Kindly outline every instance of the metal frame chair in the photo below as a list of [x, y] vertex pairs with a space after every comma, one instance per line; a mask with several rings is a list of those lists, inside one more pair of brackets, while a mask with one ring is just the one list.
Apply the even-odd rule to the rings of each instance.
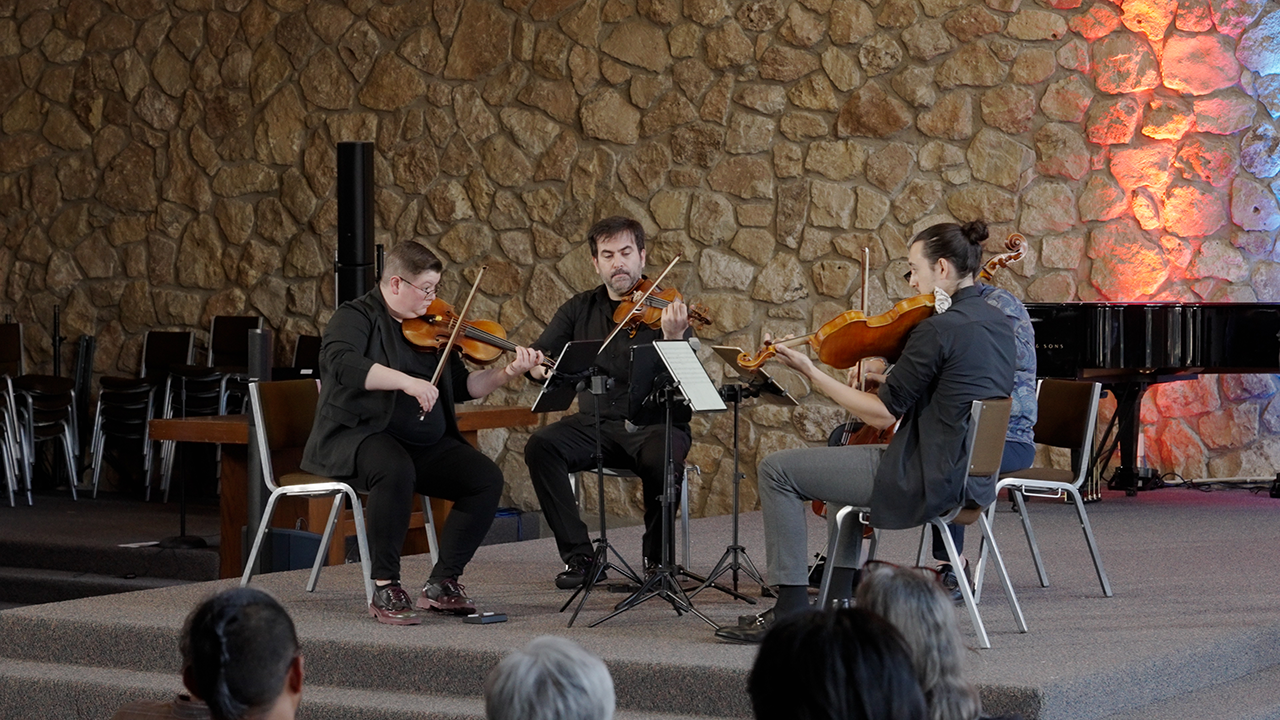
[[[691, 472], [701, 476], [701, 471], [698, 465], [685, 463], [681, 487], [680, 507], [681, 511], [681, 529], [682, 533], [681, 548], [682, 567], [688, 570], [691, 552], [691, 547], [689, 527], [689, 501], [688, 497], [689, 479]], [[640, 479], [633, 470], [608, 467], [604, 467], [603, 472], [606, 477], [614, 477], [628, 479]], [[581, 506], [581, 491], [582, 485], [577, 482], [578, 473], [570, 472], [569, 476], [570, 484]], [[594, 476], [596, 470], [590, 469], [580, 473]]]
[[144, 485], [149, 493], [152, 462], [152, 444], [149, 437], [149, 421], [153, 413], [155, 387], [147, 380], [105, 376], [100, 379], [100, 390], [94, 418], [89, 450], [91, 456], [93, 497], [97, 497], [101, 469], [107, 437], [130, 440], [141, 440], [142, 448]]
[[4, 380], [4, 387], [0, 397], [0, 423], [3, 427], [3, 435], [0, 439], [0, 448], [2, 448], [7, 491], [10, 506], [15, 507], [15, 496], [19, 489], [19, 477], [25, 482], [28, 506], [33, 504], [30, 473], [23, 427], [18, 418], [16, 397], [11, 379], [26, 373], [21, 323], [0, 323], [0, 375]]
[[[968, 507], [963, 504], [940, 516], [928, 519], [922, 528], [917, 564], [925, 563], [928, 553], [931, 525], [939, 530], [946, 546], [950, 563], [956, 571], [961, 591], [981, 648], [987, 649], [992, 647], [977, 606], [977, 596], [970, 586], [963, 562], [946, 527], [948, 523], [965, 524], [977, 523], [983, 536], [983, 557], [989, 547], [1019, 631], [1025, 633], [1028, 629], [983, 507]], [[998, 475], [1012, 403], [1008, 398], [972, 401], [966, 442], [968, 471], [965, 482], [966, 487], [972, 478], [994, 478]], [[819, 593], [820, 606], [825, 607], [830, 598], [831, 568], [837, 566], [841, 551], [853, 551], [852, 563], [838, 563], [844, 567], [858, 567], [860, 559], [863, 530], [869, 507], [840, 506], [837, 510], [828, 506], [828, 561]], [[877, 530], [872, 538], [868, 554], [869, 559], [875, 557], [879, 539]]]
[[[1037, 387], [1038, 419], [1034, 430], [1036, 443], [1076, 451], [1076, 471], [1042, 467], [1034, 467], [1002, 475], [997, 485], [997, 493], [1009, 488], [1021, 521], [1041, 586], [1048, 587], [1049, 581], [1032, 527], [1026, 496], [1060, 499], [1069, 497], [1074, 505], [1104, 596], [1109, 597], [1113, 595], [1079, 489], [1087, 479], [1090, 468], [1101, 388], [1100, 383], [1046, 379]], [[994, 518], [994, 505], [987, 512], [989, 518]], [[978, 564], [980, 578], [985, 553]]]
[[353, 513], [367, 603], [372, 601], [374, 589], [370, 573], [371, 565], [362, 503], [356, 491], [346, 483], [295, 470], [277, 475], [276, 466], [291, 469], [297, 466], [311, 430], [319, 394], [316, 381], [306, 379], [274, 382], [254, 382], [250, 384], [250, 404], [254, 422], [254, 440], [259, 454], [263, 480], [270, 492], [240, 583], [242, 588], [249, 583], [257, 557], [279, 499], [284, 496], [333, 497], [333, 502], [306, 588], [308, 592], [314, 592], [345, 496], [350, 503]]
[[61, 440], [68, 471], [68, 483], [73, 500], [78, 500], [77, 485], [79, 480], [78, 465], [79, 440], [75, 414], [76, 398], [73, 380], [56, 376], [31, 374], [21, 376], [13, 380], [19, 422], [23, 432], [24, 451], [27, 464], [28, 486], [34, 473], [35, 449], [37, 443], [57, 438]]

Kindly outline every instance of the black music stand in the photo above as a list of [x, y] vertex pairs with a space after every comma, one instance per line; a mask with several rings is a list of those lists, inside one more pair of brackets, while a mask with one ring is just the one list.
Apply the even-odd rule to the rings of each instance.
[[661, 561], [636, 592], [619, 602], [614, 611], [589, 625], [594, 627], [653, 598], [666, 600], [679, 616], [688, 611], [714, 628], [719, 627], [695, 608], [677, 577], [683, 572], [675, 565], [672, 539], [676, 499], [674, 458], [671, 447], [671, 435], [675, 421], [687, 422], [694, 412], [711, 412], [728, 410], [688, 342], [683, 339], [632, 346], [629, 420], [638, 426], [664, 423], [664, 446], [665, 470], [662, 496]]
[[[714, 581], [727, 572], [732, 573], [733, 590], [737, 591], [739, 586], [738, 577], [740, 572], [760, 587], [762, 597], [775, 596], [749, 557], [745, 548], [740, 542], [739, 526], [740, 504], [740, 482], [744, 475], [739, 470], [740, 456], [740, 442], [739, 435], [740, 403], [745, 399], [761, 397], [771, 404], [796, 406], [798, 402], [770, 376], [761, 369], [751, 370], [742, 367], [736, 360], [743, 351], [738, 347], [716, 346], [712, 348], [718, 356], [737, 371], [737, 381], [725, 383], [720, 389], [721, 397], [734, 405], [734, 446], [733, 505], [732, 540], [702, 586], [691, 592], [690, 598], [713, 585]], [[745, 598], [750, 604], [755, 604], [755, 599]]]
[[[604, 342], [597, 340], [584, 340], [567, 343], [532, 408], [532, 412], [548, 412], [566, 410], [572, 403], [581, 385], [596, 397], [594, 417], [595, 425], [595, 454], [598, 489], [600, 535], [595, 541], [590, 574], [561, 607], [559, 612], [564, 612], [576, 598], [581, 597], [568, 623], [568, 628], [572, 626], [589, 596], [609, 568], [634, 582], [640, 582], [639, 577], [607, 539], [607, 526], [603, 486], [604, 480], [600, 417], [600, 399], [607, 391], [610, 380], [594, 362]], [[614, 564], [609, 557], [610, 552], [621, 565]]]

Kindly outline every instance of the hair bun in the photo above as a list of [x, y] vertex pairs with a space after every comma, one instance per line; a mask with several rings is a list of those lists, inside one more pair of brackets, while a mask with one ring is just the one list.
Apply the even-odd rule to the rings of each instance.
[[981, 220], [975, 220], [961, 225], [961, 230], [965, 237], [971, 244], [978, 245], [985, 241], [989, 235], [986, 223]]

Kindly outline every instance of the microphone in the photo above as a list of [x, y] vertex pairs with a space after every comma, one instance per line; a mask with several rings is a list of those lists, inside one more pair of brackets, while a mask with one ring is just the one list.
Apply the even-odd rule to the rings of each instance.
[[693, 351], [696, 353], [700, 350], [701, 346], [701, 341], [695, 336], [691, 336], [687, 341]]

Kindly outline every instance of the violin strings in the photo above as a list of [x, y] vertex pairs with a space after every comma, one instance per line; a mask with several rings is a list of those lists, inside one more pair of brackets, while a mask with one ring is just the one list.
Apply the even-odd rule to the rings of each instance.
[[[514, 348], [514, 344], [506, 339], [480, 329], [473, 325], [466, 324], [464, 332], [467, 336], [474, 339], [478, 339], [503, 349], [510, 350]], [[450, 322], [449, 329], [451, 331], [456, 324], [456, 320]]]

